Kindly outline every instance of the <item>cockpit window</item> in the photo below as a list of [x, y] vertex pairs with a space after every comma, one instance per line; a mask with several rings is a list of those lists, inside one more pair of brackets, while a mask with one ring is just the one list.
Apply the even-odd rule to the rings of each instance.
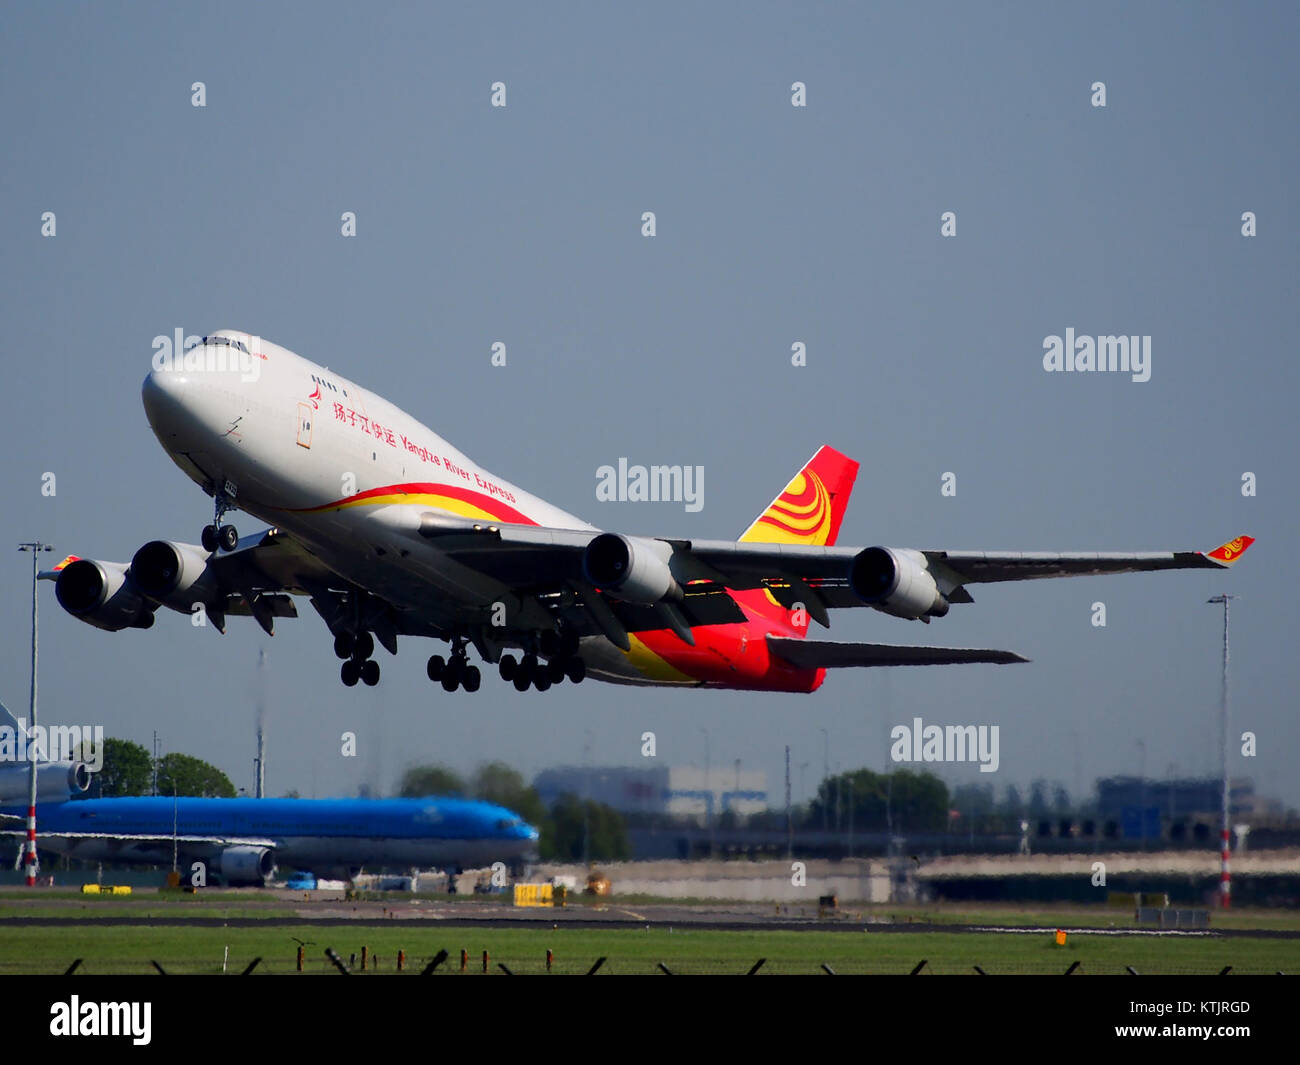
[[518, 819], [502, 819], [497, 822], [497, 828], [501, 830], [518, 827], [524, 823]]
[[233, 338], [218, 336], [211, 337], [203, 337], [200, 341], [186, 349], [187, 351], [199, 346], [231, 346], [249, 355], [248, 349], [243, 342]]

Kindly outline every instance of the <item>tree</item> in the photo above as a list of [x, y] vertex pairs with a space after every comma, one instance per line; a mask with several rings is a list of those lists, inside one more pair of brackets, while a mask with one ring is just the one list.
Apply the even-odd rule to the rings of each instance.
[[152, 760], [148, 751], [141, 745], [131, 741], [108, 737], [104, 742], [102, 768], [93, 776], [91, 786], [83, 797], [121, 797], [146, 795], [150, 793], [152, 781]]
[[464, 795], [467, 790], [463, 779], [451, 769], [438, 765], [421, 765], [408, 767], [403, 774], [398, 792], [399, 797], [410, 798], [419, 798], [433, 796]]
[[630, 853], [625, 822], [619, 812], [606, 805], [589, 800], [582, 800], [572, 793], [565, 793], [558, 798], [551, 808], [549, 826], [543, 829], [538, 851], [542, 858], [569, 861], [581, 861], [584, 854], [584, 835], [587, 839], [587, 856], [594, 861], [626, 860]]
[[942, 780], [930, 773], [901, 769], [886, 774], [860, 769], [825, 779], [820, 784], [817, 797], [810, 805], [807, 828], [821, 828], [824, 813], [833, 830], [846, 831], [851, 823], [855, 832], [885, 830], [891, 823], [895, 832], [943, 831], [947, 825], [948, 807], [948, 790]]
[[161, 795], [234, 798], [237, 791], [227, 776], [217, 768], [202, 760], [185, 754], [169, 753], [158, 760], [158, 790]]
[[475, 773], [471, 791], [473, 797], [505, 807], [540, 829], [547, 815], [545, 806], [535, 789], [525, 784], [524, 779], [519, 772], [500, 761], [482, 764]]

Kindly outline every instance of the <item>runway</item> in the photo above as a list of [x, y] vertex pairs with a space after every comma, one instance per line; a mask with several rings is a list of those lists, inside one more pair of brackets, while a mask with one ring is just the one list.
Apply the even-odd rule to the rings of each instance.
[[[1056, 927], [898, 921], [883, 917], [864, 917], [855, 911], [832, 911], [826, 915], [773, 913], [774, 906], [691, 906], [656, 904], [525, 908], [486, 902], [447, 902], [417, 899], [400, 902], [323, 901], [293, 908], [291, 914], [268, 913], [264, 916], [179, 916], [151, 911], [165, 908], [138, 899], [139, 915], [0, 916], [0, 927], [166, 926], [171, 927], [228, 927], [237, 928], [283, 926], [328, 927], [377, 927], [397, 924], [431, 928], [451, 927], [615, 929], [675, 928], [740, 932], [836, 932], [878, 934], [911, 933], [1050, 935]], [[1300, 939], [1300, 930], [1214, 929], [1162, 929], [1073, 923], [1060, 928], [1069, 935], [1152, 936], [1167, 938], [1235, 938]]]

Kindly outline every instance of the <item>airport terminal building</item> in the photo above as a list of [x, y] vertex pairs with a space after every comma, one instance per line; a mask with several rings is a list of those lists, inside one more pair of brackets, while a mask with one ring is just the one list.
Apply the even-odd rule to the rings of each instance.
[[693, 767], [678, 768], [656, 767], [562, 767], [541, 771], [534, 780], [534, 787], [548, 807], [563, 793], [569, 793], [607, 805], [625, 814], [636, 813], [694, 817], [702, 821], [727, 811], [746, 816], [767, 810], [766, 772], [719, 766], [707, 771]]

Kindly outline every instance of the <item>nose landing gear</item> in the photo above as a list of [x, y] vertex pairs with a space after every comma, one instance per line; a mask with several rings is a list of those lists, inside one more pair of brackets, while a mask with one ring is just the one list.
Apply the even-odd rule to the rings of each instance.
[[222, 525], [221, 521], [225, 513], [235, 508], [233, 502], [222, 489], [214, 492], [214, 519], [212, 524], [204, 526], [201, 533], [201, 543], [205, 551], [214, 552], [219, 548], [228, 552], [236, 550], [239, 540], [237, 529], [232, 525]]

